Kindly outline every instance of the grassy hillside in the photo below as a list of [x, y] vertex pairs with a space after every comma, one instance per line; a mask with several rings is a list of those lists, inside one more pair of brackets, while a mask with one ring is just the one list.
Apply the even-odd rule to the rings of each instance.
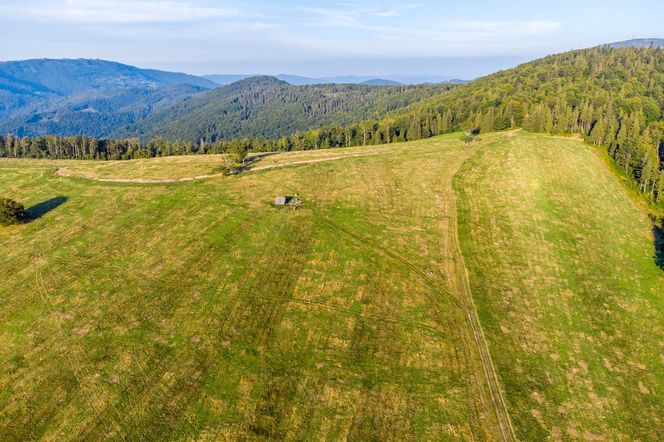
[[521, 440], [565, 439], [570, 440], [662, 440], [664, 436], [664, 289], [664, 271], [656, 266], [652, 227], [644, 213], [637, 207], [595, 151], [571, 140], [521, 134], [493, 142], [467, 162], [455, 178], [455, 187], [459, 193], [462, 249], [471, 274], [471, 286], [499, 373], [507, 394], [508, 407]]
[[[662, 272], [655, 264], [650, 224], [591, 149], [578, 142], [539, 135], [487, 134], [466, 147], [458, 134], [398, 145], [278, 154], [253, 158], [254, 171], [234, 177], [159, 184], [100, 182], [94, 179], [178, 179], [214, 173], [218, 156], [150, 159], [122, 162], [0, 160], [0, 187], [5, 195], [25, 202], [33, 222], [0, 230], [0, 433], [9, 441], [36, 438], [83, 440], [114, 439], [389, 440], [511, 440], [510, 418], [517, 436], [524, 440], [592, 438], [658, 440], [664, 408], [662, 361]], [[298, 210], [272, 206], [275, 196], [299, 193], [305, 202]], [[471, 299], [461, 249], [470, 272]]]
[[612, 48], [607, 46], [567, 52], [546, 57], [460, 85], [451, 90], [436, 91], [404, 108], [396, 109], [371, 120], [356, 122], [343, 128], [318, 128], [303, 134], [294, 134], [278, 144], [279, 148], [285, 146], [295, 149], [315, 145], [310, 140], [316, 140], [315, 146], [331, 146], [370, 145], [417, 140], [455, 131], [480, 130], [487, 133], [516, 127], [539, 133], [564, 134], [579, 133], [588, 142], [606, 147], [615, 164], [632, 178], [634, 185], [649, 202], [664, 206], [664, 115], [664, 48]]
[[[408, 146], [386, 155], [373, 155], [264, 171], [237, 177], [173, 185], [121, 185], [52, 176], [53, 167], [69, 163], [8, 160], [0, 162], [1, 188], [43, 216], [24, 226], [0, 231], [0, 300], [0, 431], [9, 441], [36, 438], [97, 439], [101, 438], [152, 439], [198, 437], [203, 438], [404, 440], [495, 440], [498, 430], [465, 314], [451, 288], [454, 253], [450, 220], [451, 176], [472, 151], [463, 147], [458, 135]], [[272, 207], [274, 196], [299, 192], [306, 203], [298, 210]]]
[[408, 109], [396, 112], [383, 121], [379, 133], [396, 134], [389, 138], [413, 140], [453, 130], [480, 129], [484, 132], [520, 127], [535, 132], [558, 134], [580, 133], [591, 144], [606, 146], [617, 166], [633, 178], [635, 185], [648, 200], [664, 206], [664, 165], [662, 161], [664, 150], [664, 48], [635, 49], [602, 47], [568, 52], [545, 57], [477, 80], [446, 93], [437, 95], [413, 105]]

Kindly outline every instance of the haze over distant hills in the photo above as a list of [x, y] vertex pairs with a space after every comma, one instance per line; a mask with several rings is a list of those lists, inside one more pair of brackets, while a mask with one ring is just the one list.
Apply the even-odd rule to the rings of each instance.
[[616, 48], [631, 47], [635, 48], [664, 47], [664, 39], [660, 38], [641, 38], [637, 39], [632, 39], [624, 41], [617, 42], [611, 43], [608, 45]]
[[181, 73], [177, 73], [148, 69], [141, 69], [127, 65], [110, 61], [83, 59], [37, 59], [33, 60], [0, 62], [0, 90], [10, 91], [18, 94], [37, 95], [55, 95], [64, 96], [94, 90], [142, 88], [155, 88], [166, 85], [185, 84], [207, 88], [216, 87], [215, 83], [200, 77]]
[[130, 124], [164, 106], [168, 106], [217, 86], [211, 81], [192, 75], [139, 68], [109, 61], [81, 59], [71, 60], [40, 59], [0, 63], [0, 132], [12, 132], [21, 135], [55, 134], [60, 135], [83, 134], [94, 136], [105, 136], [121, 125]]
[[[462, 82], [443, 77], [419, 76], [386, 78], [357, 76], [307, 77], [284, 74], [275, 77], [244, 75], [211, 75], [204, 77], [135, 67], [109, 61], [82, 59], [41, 59], [0, 63], [0, 134], [12, 133], [20, 136], [53, 135], [86, 135], [100, 138], [113, 137], [138, 137], [145, 139], [157, 136], [194, 142], [202, 140], [210, 141], [246, 136], [271, 138], [332, 124], [344, 125], [379, 116], [439, 95], [453, 88], [452, 83]], [[663, 47], [664, 39], [648, 38], [606, 44], [611, 47]], [[433, 83], [437, 81], [449, 81], [435, 85], [407, 86], [400, 83]]]
[[[297, 86], [304, 85], [329, 84], [366, 84], [382, 86], [405, 84], [417, 84], [451, 82], [456, 83], [466, 81], [447, 76], [437, 75], [383, 76], [343, 76], [321, 77], [310, 77], [288, 74], [280, 74], [273, 76], [281, 80]], [[204, 78], [223, 86], [241, 80], [253, 77], [264, 76], [260, 74], [229, 74], [224, 75], [205, 75]]]

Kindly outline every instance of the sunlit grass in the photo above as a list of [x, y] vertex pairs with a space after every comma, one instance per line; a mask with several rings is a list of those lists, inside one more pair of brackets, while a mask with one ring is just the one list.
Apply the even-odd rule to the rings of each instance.
[[664, 273], [655, 264], [652, 224], [594, 150], [576, 141], [520, 133], [514, 137], [494, 141], [465, 164], [455, 180], [461, 207], [460, 226], [463, 252], [471, 273], [471, 285], [507, 397], [512, 418], [523, 440], [565, 439], [656, 440], [664, 439]]
[[[481, 135], [469, 148], [457, 134], [418, 142], [374, 147], [275, 154], [258, 158], [251, 166], [276, 168], [194, 182], [149, 185], [96, 182], [92, 179], [178, 179], [214, 173], [219, 156], [193, 156], [111, 163], [15, 160], [0, 160], [1, 194], [19, 200], [40, 216], [27, 224], [0, 230], [0, 432], [3, 440], [197, 439], [380, 440], [496, 440], [498, 432], [476, 348], [455, 288], [457, 253], [453, 248], [453, 175], [459, 209], [462, 246], [480, 316], [518, 437], [523, 440], [562, 439], [661, 439], [664, 337], [662, 303], [663, 272], [655, 263], [651, 224], [595, 152], [580, 142], [518, 133]], [[302, 208], [274, 207], [274, 196], [300, 193]], [[65, 167], [74, 177], [54, 176], [57, 167]]]

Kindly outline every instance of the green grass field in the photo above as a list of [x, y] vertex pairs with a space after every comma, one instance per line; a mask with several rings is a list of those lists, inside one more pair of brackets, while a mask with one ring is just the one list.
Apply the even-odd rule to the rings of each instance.
[[[655, 265], [652, 232], [646, 217], [592, 149], [579, 142], [518, 133], [485, 135], [468, 148], [457, 134], [397, 145], [272, 155], [253, 159], [253, 173], [176, 183], [101, 182], [93, 180], [177, 180], [216, 173], [219, 157], [187, 157], [106, 163], [61, 161], [0, 160], [0, 195], [15, 198], [30, 207], [31, 223], [0, 230], [0, 433], [2, 440], [183, 440], [510, 440], [509, 415], [518, 439], [661, 440], [664, 415], [664, 273]], [[297, 210], [272, 205], [275, 196], [300, 194], [305, 204]], [[473, 318], [475, 305], [484, 332], [479, 336]], [[466, 289], [465, 256], [474, 303]]]
[[521, 134], [515, 137], [495, 139], [464, 165], [453, 181], [459, 196], [462, 249], [471, 275], [471, 287], [508, 402], [508, 408], [521, 440], [664, 440], [664, 272], [655, 265], [652, 225], [596, 152], [576, 141]]

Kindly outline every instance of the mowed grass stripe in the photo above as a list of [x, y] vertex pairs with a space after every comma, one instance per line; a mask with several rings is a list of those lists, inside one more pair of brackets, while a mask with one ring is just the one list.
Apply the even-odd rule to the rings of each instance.
[[661, 440], [664, 403], [662, 352], [664, 344], [663, 298], [664, 276], [655, 263], [652, 229], [647, 217], [632, 201], [618, 179], [613, 176], [595, 151], [577, 141], [521, 133], [513, 137], [497, 138], [466, 163], [454, 181], [460, 208], [461, 245], [471, 276], [471, 284], [479, 313], [506, 396], [518, 437], [523, 440], [565, 439], [642, 440]]

